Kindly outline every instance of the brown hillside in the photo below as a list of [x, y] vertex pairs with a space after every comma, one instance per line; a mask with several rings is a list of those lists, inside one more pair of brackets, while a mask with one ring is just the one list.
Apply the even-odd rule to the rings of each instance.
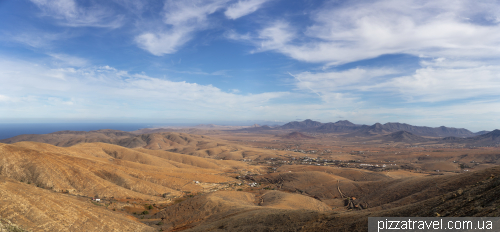
[[282, 138], [289, 139], [311, 139], [315, 137], [308, 136], [302, 133], [298, 132], [292, 132], [284, 136], [282, 136]]
[[271, 152], [267, 150], [232, 144], [228, 144], [227, 141], [216, 139], [201, 135], [194, 135], [182, 133], [172, 132], [136, 135], [128, 132], [105, 130], [86, 132], [76, 131], [66, 131], [40, 135], [22, 135], [0, 141], [1, 142], [10, 144], [25, 141], [31, 141], [50, 144], [62, 147], [68, 147], [83, 143], [102, 143], [113, 144], [128, 148], [144, 148], [152, 150], [161, 150], [201, 157], [207, 157], [216, 159], [235, 160], [249, 159], [256, 160], [262, 160], [268, 158], [276, 158], [275, 152]]
[[[201, 203], [205, 201], [195, 197], [190, 201], [186, 201], [178, 205], [186, 204], [180, 208], [168, 208], [169, 215], [160, 213], [156, 215], [168, 223], [171, 217], [175, 217], [175, 212], [198, 212], [201, 208], [191, 207], [195, 201], [200, 200], [202, 207], [201, 213], [205, 217], [192, 220], [179, 220], [174, 223], [168, 224], [169, 231], [183, 230], [188, 231], [308, 231], [332, 231], [332, 227], [336, 231], [367, 231], [367, 217], [410, 216], [422, 216], [426, 217], [445, 216], [499, 216], [500, 212], [498, 195], [500, 194], [500, 180], [498, 176], [500, 168], [496, 167], [478, 172], [444, 177], [444, 184], [439, 187], [445, 188], [442, 193], [435, 191], [412, 203], [384, 208], [380, 207], [371, 208], [367, 210], [356, 210], [344, 212], [311, 210], [306, 208], [297, 208], [289, 210], [278, 208], [257, 207], [240, 200], [236, 200], [232, 197], [220, 198], [238, 203], [225, 211], [220, 208], [210, 207]], [[216, 207], [223, 207], [225, 200], [220, 200]], [[266, 195], [276, 191], [272, 191], [260, 195], [266, 200]], [[454, 182], [464, 181], [463, 185], [458, 185]], [[387, 189], [386, 194], [395, 189]], [[275, 197], [270, 194], [268, 198]], [[387, 188], [392, 186], [382, 186]]]
[[78, 199], [78, 197], [56, 193], [8, 178], [0, 176], [0, 218], [7, 219], [19, 225], [28, 230], [37, 231], [155, 231], [154, 229], [132, 219], [121, 213], [109, 211], [105, 207], [93, 205], [89, 200]]
[[[51, 145], [31, 142], [23, 142], [10, 145], [0, 143], [0, 175], [12, 178], [21, 181], [29, 182], [56, 192], [69, 192], [76, 195], [89, 196], [99, 195], [103, 197], [151, 199], [155, 199], [162, 194], [167, 193], [171, 196], [180, 196], [182, 191], [204, 191], [204, 187], [198, 184], [192, 183], [195, 181], [211, 183], [219, 183], [234, 182], [234, 179], [221, 174], [225, 171], [232, 171], [236, 168], [243, 168], [247, 166], [242, 163], [236, 164], [231, 161], [222, 161], [171, 153], [163, 151], [157, 151], [155, 155], [148, 154], [149, 150], [144, 149], [143, 152], [114, 145], [98, 143], [90, 144], [81, 144], [67, 148], [56, 147]], [[254, 167], [246, 170], [259, 170]]]
[[[160, 218], [164, 224], [163, 229], [169, 231], [175, 231], [193, 227], [198, 225], [202, 226], [207, 223], [248, 214], [260, 214], [264, 215], [269, 212], [277, 212], [286, 213], [296, 210], [309, 210], [317, 212], [324, 212], [329, 211], [329, 207], [318, 200], [300, 195], [275, 191], [265, 191], [252, 193], [248, 192], [228, 191], [222, 191], [194, 197], [166, 208], [160, 212], [153, 216], [153, 218]], [[250, 225], [242, 224], [243, 228]], [[250, 227], [258, 226], [254, 224]]]

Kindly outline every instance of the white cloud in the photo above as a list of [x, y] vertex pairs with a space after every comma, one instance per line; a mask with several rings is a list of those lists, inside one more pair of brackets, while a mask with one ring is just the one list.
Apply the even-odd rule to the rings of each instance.
[[3, 95], [0, 95], [0, 102], [6, 102], [11, 100], [11, 98], [7, 96]]
[[55, 53], [51, 53], [47, 55], [49, 55], [54, 58], [59, 65], [75, 67], [82, 67], [88, 65], [88, 61], [85, 59], [79, 57], [67, 55], [68, 54]]
[[229, 0], [189, 0], [181, 1], [167, 0], [164, 7], [164, 23], [175, 26], [194, 26], [200, 24], [206, 24], [207, 16], [211, 14], [224, 7]]
[[235, 117], [247, 117], [252, 118], [255, 110], [262, 106], [270, 105], [272, 100], [284, 98], [290, 94], [286, 92], [270, 92], [258, 94], [241, 94], [233, 90], [225, 91], [213, 86], [151, 77], [144, 74], [133, 74], [107, 66], [78, 68], [55, 68], [23, 61], [0, 58], [0, 79], [2, 80], [0, 101], [6, 101], [11, 98], [21, 99], [26, 98], [25, 93], [30, 93], [30, 100], [21, 100], [15, 105], [3, 106], [0, 111], [9, 112], [8, 117], [38, 117], [42, 115], [46, 117], [89, 117], [94, 118], [115, 117], [119, 114], [125, 117], [151, 117], [151, 115], [163, 115], [160, 117], [188, 117], [197, 118], [204, 117], [213, 119]]
[[225, 33], [226, 38], [233, 40], [236, 40], [248, 42], [256, 46], [256, 49], [252, 51], [252, 53], [257, 52], [269, 51], [270, 50], [284, 51], [290, 42], [292, 42], [297, 36], [295, 30], [291, 27], [289, 23], [284, 21], [279, 20], [267, 24], [267, 26], [262, 29], [258, 31], [256, 35], [246, 34], [239, 34], [233, 31], [229, 31]]
[[154, 55], [159, 56], [175, 53], [182, 45], [191, 39], [191, 33], [195, 30], [188, 28], [177, 27], [169, 30], [165, 32], [155, 33], [145, 33], [140, 35], [135, 38], [135, 41], [138, 45], [141, 48], [148, 51]]
[[258, 37], [260, 44], [259, 50], [263, 51], [268, 50], [278, 49], [283, 49], [283, 45], [288, 43], [292, 41], [295, 36], [295, 32], [293, 31], [288, 23], [281, 21], [276, 21], [269, 26], [258, 32]]
[[[0, 57], [0, 78], [3, 82], [0, 86], [0, 118], [18, 118], [107, 118], [119, 117], [152, 118], [184, 118], [212, 120], [242, 120], [260, 118], [269, 118], [285, 120], [292, 120], [296, 117], [320, 119], [324, 122], [347, 119], [357, 123], [367, 123], [397, 121], [418, 125], [439, 126], [445, 122], [445, 126], [463, 127], [474, 130], [500, 128], [500, 121], [495, 117], [500, 111], [497, 89], [500, 85], [498, 75], [500, 66], [479, 66], [460, 69], [442, 59], [428, 63], [433, 65], [424, 68], [420, 71], [431, 73], [425, 78], [438, 79], [430, 81], [434, 85], [426, 85], [426, 81], [419, 79], [420, 72], [408, 76], [389, 78], [383, 82], [379, 80], [386, 75], [394, 75], [397, 71], [385, 69], [367, 69], [359, 68], [334, 72], [304, 72], [296, 74], [296, 89], [290, 92], [270, 92], [258, 94], [243, 94], [235, 90], [224, 91], [214, 86], [151, 77], [145, 74], [134, 74], [108, 66], [94, 67], [55, 67]], [[459, 98], [463, 96], [490, 97], [489, 100], [477, 100], [461, 101], [441, 106], [412, 103], [411, 105], [401, 104], [398, 108], [378, 103], [372, 104], [358, 93], [372, 91], [381, 94], [405, 94], [421, 101], [427, 101], [440, 98], [442, 94]], [[483, 75], [474, 82], [466, 79], [465, 84], [460, 84], [469, 73], [478, 73], [480, 69]], [[320, 101], [302, 103], [297, 101], [316, 96], [310, 89], [318, 92]], [[455, 80], [448, 72], [460, 72]], [[401, 99], [395, 96], [394, 103], [398, 103]]]
[[117, 28], [121, 26], [124, 18], [122, 15], [116, 15], [110, 10], [97, 5], [93, 5], [89, 7], [81, 7], [73, 0], [30, 0], [42, 10], [45, 16], [55, 18], [62, 25], [72, 27], [96, 27]]
[[[251, 38], [256, 47], [261, 50], [271, 50], [282, 53], [300, 61], [325, 63], [333, 65], [371, 58], [386, 54], [402, 53], [438, 57], [464, 57], [473, 58], [498, 57], [500, 53], [500, 25], [498, 21], [500, 5], [493, 2], [482, 2], [475, 5], [476, 1], [456, 1], [452, 4], [448, 1], [408, 1], [383, 0], [379, 1], [349, 1], [331, 6], [327, 4], [311, 14], [312, 25], [302, 30], [291, 26], [276, 28], [276, 25], [267, 25]], [[270, 30], [276, 33], [269, 33], [264, 37], [262, 33]], [[301, 33], [291, 34], [294, 30]]]
[[342, 71], [326, 72], [320, 72], [314, 73], [308, 72], [304, 72], [294, 75], [295, 79], [299, 81], [295, 83], [299, 89], [304, 89], [306, 85], [311, 87], [320, 91], [336, 91], [341, 89], [346, 90], [357, 89], [364, 85], [368, 84], [371, 78], [393, 74], [398, 73], [394, 70], [388, 69], [371, 69], [355, 68]]
[[312, 92], [317, 95], [326, 103], [342, 102], [340, 105], [352, 104], [357, 101], [359, 101], [360, 96], [356, 96], [355, 92], [363, 89], [378, 82], [376, 80], [372, 80], [375, 78], [397, 73], [397, 70], [385, 69], [369, 69], [355, 68], [349, 70], [329, 72], [318, 72], [314, 73], [310, 72], [302, 72], [294, 75], [290, 73], [294, 78], [296, 88], [301, 91]]
[[[439, 58], [435, 63], [428, 63], [428, 65], [418, 70], [411, 75], [394, 78], [384, 83], [381, 83], [374, 87], [379, 90], [383, 89], [387, 91], [397, 91], [403, 96], [410, 101], [429, 102], [434, 102], [474, 98], [488, 98], [500, 96], [499, 88], [500, 90], [500, 65], [495, 65], [487, 64], [473, 66], [469, 65], [462, 66], [465, 62], [463, 61], [456, 63], [452, 61], [448, 62]], [[453, 66], [458, 64], [459, 66]]]
[[226, 9], [225, 13], [226, 17], [230, 19], [236, 19], [252, 13], [258, 10], [262, 5], [263, 4], [269, 0], [239, 0], [238, 2], [233, 4]]
[[390, 96], [394, 99], [393, 103], [414, 103], [418, 102], [422, 103], [439, 102], [455, 100], [465, 100], [498, 98], [500, 94], [500, 65], [492, 61], [485, 62], [460, 60], [452, 60], [441, 58], [431, 61], [422, 62], [423, 67], [418, 69], [413, 74], [400, 76], [398, 70], [380, 68], [376, 69], [356, 68], [342, 71], [326, 72], [304, 72], [293, 74], [295, 87], [299, 90], [316, 94], [325, 102], [337, 101], [342, 96], [362, 100], [367, 98], [366, 96], [374, 93], [380, 96]]
[[156, 32], [145, 32], [135, 38], [135, 40], [139, 47], [153, 54], [158, 56], [175, 53], [180, 47], [191, 39], [193, 33], [199, 30], [203, 30], [209, 26], [207, 16], [224, 7], [229, 0], [193, 0], [177, 1], [169, 0], [165, 3], [163, 15], [163, 21], [165, 25], [159, 28], [155, 28]]

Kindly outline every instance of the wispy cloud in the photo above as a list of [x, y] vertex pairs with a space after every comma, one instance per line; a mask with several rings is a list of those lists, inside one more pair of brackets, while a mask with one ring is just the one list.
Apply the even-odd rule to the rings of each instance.
[[[439, 59], [432, 63], [428, 63], [424, 68], [418, 69], [415, 73], [411, 75], [394, 78], [386, 82], [378, 84], [376, 90], [397, 91], [409, 101], [424, 102], [436, 102], [454, 100], [480, 98], [498, 98], [500, 94], [498, 90], [500, 87], [500, 65], [493, 65], [486, 63], [482, 65], [472, 66], [453, 66], [454, 61], [448, 62], [447, 60]], [[463, 65], [463, 61], [458, 63]]]
[[58, 65], [58, 66], [62, 66], [67, 67], [67, 66], [74, 67], [81, 67], [86, 66], [90, 63], [87, 60], [79, 57], [67, 55], [68, 54], [55, 53], [51, 53], [47, 55], [50, 55], [53, 59], [54, 57], [55, 61]]
[[229, 0], [193, 0], [179, 1], [167, 0], [164, 7], [163, 18], [164, 25], [160, 28], [156, 28], [156, 32], [146, 32], [136, 37], [135, 40], [140, 47], [154, 55], [161, 56], [167, 54], [171, 54], [177, 51], [180, 47], [191, 39], [194, 32], [208, 27], [208, 15], [212, 14], [218, 10], [224, 7]]
[[293, 75], [295, 81], [294, 84], [297, 89], [303, 91], [310, 91], [320, 96], [324, 102], [336, 99], [331, 97], [342, 94], [363, 99], [366, 94], [372, 93], [388, 96], [397, 96], [398, 102], [394, 98], [392, 103], [432, 103], [448, 101], [498, 98], [500, 94], [498, 90], [500, 86], [500, 66], [484, 62], [473, 61], [469, 62], [463, 60], [455, 61], [441, 58], [436, 60], [422, 62], [422, 67], [407, 75], [401, 75], [400, 71], [386, 68], [355, 68], [342, 71], [324, 72], [303, 72]]
[[122, 26], [124, 16], [116, 14], [111, 10], [99, 5], [93, 5], [86, 7], [79, 6], [75, 0], [30, 0], [43, 11], [43, 16], [47, 17], [51, 17], [57, 20], [62, 25], [72, 27], [94, 27], [117, 28]]
[[[27, 97], [24, 93], [30, 93], [31, 100], [20, 102], [16, 109], [24, 108], [23, 115], [49, 115], [51, 110], [61, 111], [52, 107], [63, 106], [81, 110], [92, 117], [113, 117], [118, 111], [125, 115], [139, 117], [150, 114], [156, 114], [167, 113], [171, 116], [184, 115], [195, 117], [202, 115], [211, 118], [216, 118], [231, 115], [238, 117], [253, 115], [255, 109], [271, 104], [270, 101], [288, 96], [289, 92], [269, 92], [258, 94], [239, 94], [235, 90], [224, 91], [211, 85], [203, 85], [181, 81], [173, 81], [163, 78], [150, 77], [144, 74], [134, 74], [107, 66], [97, 67], [69, 68], [58, 68], [22, 61], [8, 60], [1, 57], [0, 68], [0, 77], [3, 83], [0, 88], [2, 102], [10, 99]], [[77, 113], [66, 108], [66, 115], [60, 116], [70, 116]], [[28, 105], [32, 105], [33, 110], [44, 111], [36, 114], [29, 109]], [[11, 112], [10, 117], [24, 117]], [[6, 105], [3, 109], [0, 105], [1, 111], [9, 111]], [[37, 106], [47, 104], [44, 110]]]
[[226, 17], [230, 19], [237, 19], [244, 16], [252, 13], [258, 10], [265, 2], [270, 1], [268, 0], [239, 0], [239, 1], [229, 6], [225, 12]]
[[361, 101], [359, 91], [377, 82], [377, 80], [372, 80], [377, 77], [381, 77], [392, 74], [398, 73], [396, 70], [379, 68], [380, 69], [369, 69], [356, 68], [343, 71], [323, 72], [303, 72], [293, 75], [295, 81], [294, 84], [298, 91], [311, 91], [317, 95], [326, 103], [330, 103], [342, 101], [346, 104], [351, 104], [356, 101]]
[[159, 32], [155, 33], [151, 32], [144, 33], [136, 37], [135, 40], [139, 47], [149, 52], [154, 55], [159, 56], [175, 53], [180, 47], [191, 39], [191, 34], [195, 29], [189, 28], [175, 27], [177, 28], [167, 29], [163, 32]]
[[[466, 81], [464, 85], [459, 83], [470, 73], [477, 73], [477, 68], [451, 69], [452, 64], [444, 64], [445, 60], [430, 62], [434, 65], [421, 69], [435, 74], [428, 76], [440, 77], [448, 71], [464, 72], [458, 76], [458, 83], [454, 84], [451, 77], [444, 82], [434, 82], [430, 85], [414, 83], [420, 81], [418, 71], [413, 75], [387, 78], [385, 81], [375, 80], [382, 76], [398, 74], [395, 70], [358, 68], [341, 71], [319, 72], [303, 72], [296, 74], [296, 88], [290, 92], [268, 92], [260, 94], [241, 94], [236, 90], [224, 91], [214, 86], [152, 77], [145, 74], [132, 73], [106, 66], [64, 67], [51, 66], [3, 57], [0, 61], [0, 78], [3, 82], [0, 86], [0, 117], [13, 117], [28, 118], [32, 116], [55, 118], [100, 118], [121, 116], [147, 118], [154, 116], [171, 118], [182, 114], [184, 118], [227, 119], [239, 120], [265, 117], [288, 120], [292, 117], [315, 118], [327, 121], [342, 117], [358, 123], [401, 121], [418, 125], [439, 126], [437, 122], [450, 121], [446, 126], [465, 127], [472, 129], [491, 129], [489, 125], [500, 125], [493, 115], [500, 113], [499, 103], [495, 97], [499, 94], [495, 91], [500, 86], [498, 75], [500, 67], [484, 67], [484, 78], [478, 78], [476, 82]], [[477, 98], [440, 106], [412, 103], [411, 107], [394, 107], [372, 104], [357, 93], [370, 90], [382, 94], [405, 94], [424, 101], [439, 99], [442, 92], [449, 96], [471, 96]], [[321, 100], [314, 103], [303, 102], [283, 103], [288, 99], [305, 99], [304, 92], [317, 96], [314, 92], [318, 93]], [[476, 127], [470, 127], [472, 118], [478, 121], [473, 123]], [[486, 96], [493, 97], [488, 100], [479, 100]], [[393, 101], [402, 101], [397, 96]], [[385, 86], [377, 85], [380, 81]]]
[[26, 45], [33, 48], [44, 48], [52, 46], [53, 42], [61, 40], [70, 37], [64, 33], [55, 33], [43, 32], [35, 29], [30, 31], [25, 28], [23, 32], [15, 33], [11, 32], [7, 33], [3, 33], [2, 40], [6, 41], [15, 42], [21, 44]]
[[[472, 1], [456, 1], [452, 5], [447, 1], [405, 1], [383, 0], [379, 1], [348, 1], [341, 4], [327, 5], [310, 14], [313, 24], [305, 28], [293, 27], [290, 23], [282, 22], [278, 24], [266, 25], [253, 36], [239, 39], [251, 39], [258, 50], [272, 50], [301, 61], [310, 62], [326, 63], [332, 65], [341, 64], [359, 60], [377, 57], [384, 54], [404, 53], [419, 56], [447, 57], [449, 56], [478, 58], [493, 57], [500, 55], [500, 25], [498, 21], [500, 6], [489, 2], [482, 2], [472, 6]], [[293, 31], [299, 32], [292, 35]]]
[[188, 74], [199, 75], [216, 76], [228, 76], [227, 72], [229, 71], [227, 70], [219, 70], [214, 72], [208, 73], [210, 72], [198, 71], [186, 71], [172, 70], [168, 69], [167, 71], [173, 72], [175, 73]]
[[252, 53], [259, 52], [274, 50], [275, 51], [281, 51], [285, 53], [286, 48], [293, 40], [297, 38], [297, 34], [295, 29], [287, 22], [281, 20], [277, 20], [269, 23], [267, 23], [265, 27], [254, 34], [249, 33], [245, 34], [239, 34], [233, 31], [228, 31], [225, 35], [228, 39], [246, 42], [252, 44], [257, 48], [252, 51]]

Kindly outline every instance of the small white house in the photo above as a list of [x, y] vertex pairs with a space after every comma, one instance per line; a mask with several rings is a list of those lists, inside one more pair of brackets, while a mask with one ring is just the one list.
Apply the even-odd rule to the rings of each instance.
[[93, 198], [93, 201], [100, 202], [100, 199], [98, 198]]

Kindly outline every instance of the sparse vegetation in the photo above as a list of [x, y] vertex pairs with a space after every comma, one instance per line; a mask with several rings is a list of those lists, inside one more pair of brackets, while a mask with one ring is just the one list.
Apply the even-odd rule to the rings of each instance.
[[28, 232], [28, 231], [23, 229], [17, 225], [6, 219], [1, 219], [0, 217], [0, 231], [13, 232]]

